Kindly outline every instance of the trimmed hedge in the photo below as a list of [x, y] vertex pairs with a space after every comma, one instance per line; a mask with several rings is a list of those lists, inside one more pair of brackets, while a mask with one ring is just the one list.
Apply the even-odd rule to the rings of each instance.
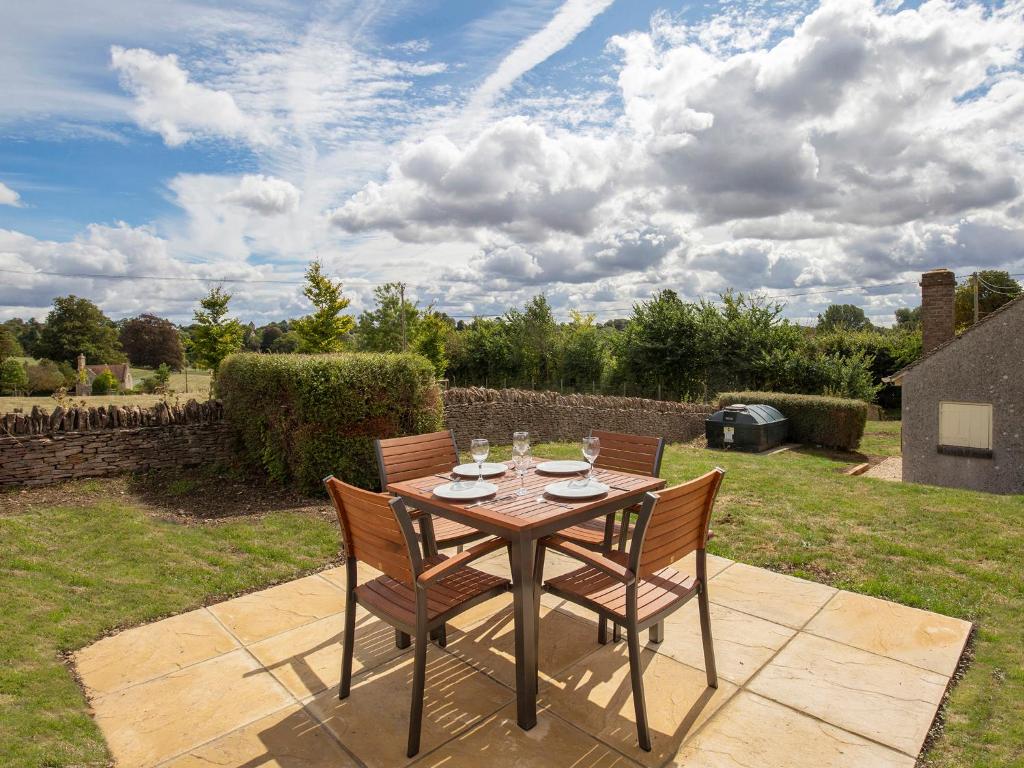
[[245, 460], [263, 469], [277, 482], [293, 484], [306, 493], [323, 493], [322, 478], [329, 474], [366, 489], [380, 488], [373, 438], [385, 438], [440, 430], [443, 423], [442, 403], [431, 363], [413, 354], [356, 354], [284, 355], [234, 354], [221, 362], [215, 387], [224, 404], [225, 416], [239, 436]]
[[790, 421], [789, 439], [796, 442], [854, 451], [860, 444], [867, 418], [867, 403], [859, 400], [809, 395], [768, 392], [748, 391], [723, 393], [719, 394], [719, 408], [738, 403], [747, 404], [763, 404], [775, 407]]

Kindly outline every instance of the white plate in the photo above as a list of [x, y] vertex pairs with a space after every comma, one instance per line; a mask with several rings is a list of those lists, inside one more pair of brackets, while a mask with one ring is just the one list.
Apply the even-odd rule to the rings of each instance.
[[602, 495], [609, 491], [609, 486], [594, 480], [587, 482], [580, 480], [567, 480], [547, 485], [544, 489], [545, 493], [558, 498], [573, 499], [586, 499]]
[[433, 489], [433, 493], [440, 498], [448, 500], [461, 501], [483, 498], [496, 493], [498, 489], [497, 485], [485, 481], [481, 482], [463, 480], [444, 484]]
[[[485, 462], [482, 466], [482, 473], [484, 477], [491, 477], [503, 475], [507, 471], [508, 467], [502, 463], [489, 463]], [[475, 463], [469, 463], [456, 466], [452, 471], [454, 474], [465, 477], [474, 478], [478, 477], [478, 465]]]
[[575, 460], [558, 460], [556, 461], [546, 461], [537, 465], [536, 469], [543, 473], [564, 475], [567, 474], [574, 474], [590, 470], [587, 462]]

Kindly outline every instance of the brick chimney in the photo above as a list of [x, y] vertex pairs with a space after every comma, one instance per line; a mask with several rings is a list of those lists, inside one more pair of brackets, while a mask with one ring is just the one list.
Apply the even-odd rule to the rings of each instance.
[[943, 268], [929, 271], [922, 274], [920, 285], [922, 298], [921, 315], [923, 338], [923, 354], [927, 355], [940, 345], [954, 338], [955, 334], [954, 309], [955, 291], [956, 286], [954, 272]]
[[77, 371], [84, 371], [86, 363], [86, 359], [84, 354], [80, 353], [77, 357]]

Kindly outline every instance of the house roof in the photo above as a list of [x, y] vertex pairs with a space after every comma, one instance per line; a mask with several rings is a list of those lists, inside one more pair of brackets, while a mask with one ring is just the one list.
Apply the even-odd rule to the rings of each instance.
[[904, 376], [910, 371], [930, 359], [939, 351], [959, 342], [977, 329], [1005, 312], [1011, 307], [1020, 304], [1024, 304], [1024, 294], [1021, 294], [981, 318], [975, 323], [971, 325], [960, 334], [935, 347], [932, 351], [902, 369], [891, 376], [882, 378], [883, 382], [900, 385]]
[[97, 375], [109, 370], [118, 381], [125, 382], [129, 368], [128, 364], [95, 364], [85, 366], [87, 370]]

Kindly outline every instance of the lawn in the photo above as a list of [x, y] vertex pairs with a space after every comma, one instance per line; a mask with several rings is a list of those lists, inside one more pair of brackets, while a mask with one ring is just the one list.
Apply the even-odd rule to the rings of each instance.
[[[338, 540], [333, 524], [317, 509], [263, 507], [256, 516], [201, 521], [188, 522], [168, 510], [202, 508], [214, 485], [200, 486], [185, 478], [158, 484], [164, 496], [156, 496], [123, 479], [0, 495], [0, 587], [9, 598], [0, 617], [0, 751], [12, 764], [30, 766], [103, 766], [107, 758], [102, 740], [60, 654], [86, 645], [106, 632], [220, 599], [226, 595], [287, 578], [330, 561]], [[843, 476], [841, 471], [859, 460], [800, 449], [765, 457], [710, 451], [691, 446], [671, 446], [666, 453], [662, 474], [674, 483], [720, 465], [728, 470], [714, 521], [713, 552], [742, 561], [977, 622], [972, 661], [947, 702], [945, 727], [925, 753], [924, 766], [1024, 766], [1024, 578], [1019, 563], [1024, 544], [1024, 497], [1005, 497]], [[864, 454], [883, 455], [898, 443], [898, 424], [871, 422]], [[539, 446], [540, 456], [577, 456], [576, 445]], [[229, 483], [216, 486], [222, 498], [235, 492]]]
[[[186, 383], [186, 372], [171, 372], [169, 387], [176, 393], [171, 398], [177, 397], [183, 402], [189, 399], [206, 400], [209, 395], [211, 379], [211, 371], [198, 369], [188, 369]], [[149, 407], [168, 397], [152, 394], [127, 394], [122, 395], [71, 397], [72, 401], [76, 404], [84, 402], [87, 407], [94, 407], [111, 405], [130, 406], [137, 405]], [[36, 405], [51, 410], [56, 406], [55, 400], [49, 395], [26, 397], [0, 397], [0, 414], [14, 412], [19, 409], [27, 413]], [[131, 371], [135, 385], [153, 375], [153, 370], [133, 367]]]

